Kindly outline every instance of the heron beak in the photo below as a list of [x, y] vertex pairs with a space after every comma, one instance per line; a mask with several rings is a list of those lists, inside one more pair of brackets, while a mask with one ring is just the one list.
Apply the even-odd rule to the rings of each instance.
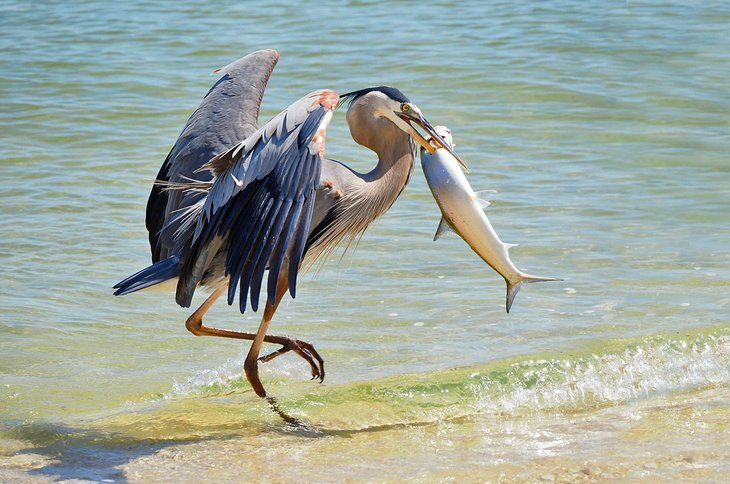
[[[452, 147], [446, 143], [436, 131], [434, 127], [425, 118], [421, 113], [412, 108], [412, 113], [407, 114], [400, 112], [395, 112], [399, 117], [408, 123], [412, 130], [411, 136], [425, 149], [432, 155], [437, 148], [444, 148], [453, 156], [464, 170], [467, 174], [469, 170], [467, 166], [454, 151]], [[425, 130], [428, 135], [430, 135], [430, 141], [425, 138], [412, 126], [411, 121], [417, 124]]]

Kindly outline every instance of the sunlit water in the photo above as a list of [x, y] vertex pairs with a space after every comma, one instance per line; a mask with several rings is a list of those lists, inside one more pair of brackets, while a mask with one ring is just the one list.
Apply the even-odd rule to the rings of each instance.
[[[725, 2], [446, 2], [430, 6], [417, 2], [338, 2], [306, 6], [269, 2], [204, 5], [184, 1], [157, 7], [143, 2], [0, 3], [0, 277], [0, 413], [0, 479], [241, 479], [406, 479], [515, 480], [642, 477], [711, 479], [727, 474], [730, 451], [730, 398], [727, 390], [730, 359], [730, 161], [730, 8]], [[322, 272], [303, 276], [297, 299], [282, 303], [271, 329], [313, 342], [327, 361], [325, 384], [308, 383], [306, 365], [289, 355], [263, 366], [262, 376], [284, 411], [301, 423], [288, 425], [254, 396], [240, 374], [245, 344], [189, 335], [182, 324], [190, 311], [177, 307], [171, 294], [149, 293], [113, 298], [110, 286], [149, 262], [143, 211], [151, 182], [188, 116], [215, 79], [210, 71], [262, 46], [282, 52], [260, 112], [264, 121], [310, 90], [326, 87], [342, 92], [375, 84], [396, 85], [418, 104], [433, 123], [451, 127], [475, 190], [496, 190], [487, 213], [503, 241], [521, 244], [511, 252], [520, 269], [566, 281], [524, 287], [508, 316], [504, 313], [504, 282], [455, 236], [431, 242], [440, 215], [418, 168], [399, 201], [340, 262], [332, 259]], [[341, 111], [329, 128], [328, 154], [365, 172], [374, 164], [374, 155], [352, 143]], [[208, 316], [218, 326], [254, 330], [261, 315], [239, 313], [221, 302]]]

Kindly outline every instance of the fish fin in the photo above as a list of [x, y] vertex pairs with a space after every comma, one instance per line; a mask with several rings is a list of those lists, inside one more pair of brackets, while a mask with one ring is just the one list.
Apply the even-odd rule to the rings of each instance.
[[509, 313], [513, 302], [515, 297], [519, 291], [523, 282], [521, 279], [514, 283], [507, 282], [506, 307], [506, 312]]
[[554, 281], [561, 281], [564, 279], [557, 278], [536, 276], [524, 273], [514, 282], [507, 281], [506, 312], [509, 313], [513, 302], [523, 283], [545, 282]]
[[439, 225], [433, 239], [435, 241], [442, 237], [445, 233], [451, 230], [451, 228], [444, 218], [442, 217], [440, 221]]
[[477, 192], [476, 191], [476, 195], [481, 198], [488, 199], [490, 198], [498, 192], [495, 190], [482, 190]]
[[486, 209], [490, 205], [489, 198], [497, 192], [493, 190], [484, 190], [475, 193], [475, 200], [482, 209]]
[[485, 209], [490, 205], [490, 202], [481, 198], [475, 197], [474, 199], [477, 204], [478, 204], [480, 208], [484, 210]]

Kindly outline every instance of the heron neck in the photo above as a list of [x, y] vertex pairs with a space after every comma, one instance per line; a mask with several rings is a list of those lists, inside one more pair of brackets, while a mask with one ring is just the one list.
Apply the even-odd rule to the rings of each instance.
[[407, 183], [413, 170], [415, 155], [414, 143], [409, 135], [400, 129], [388, 119], [376, 116], [366, 109], [360, 109], [358, 105], [354, 105], [348, 110], [347, 117], [353, 139], [359, 144], [368, 148], [376, 153], [378, 157], [378, 163], [370, 172], [358, 175], [363, 184], [358, 186], [351, 195], [353, 204], [357, 198], [357, 205], [367, 201], [368, 206], [368, 213], [372, 213], [372, 219], [376, 218], [391, 206]]
[[393, 132], [388, 136], [381, 136], [369, 147], [378, 154], [378, 163], [371, 171], [365, 174], [363, 178], [372, 185], [372, 190], [380, 193], [382, 197], [389, 200], [388, 206], [395, 200], [408, 182], [414, 166], [414, 154], [415, 150], [413, 142], [408, 134], [393, 126]]
[[380, 125], [381, 129], [359, 130], [350, 130], [356, 142], [374, 151], [378, 156], [378, 164], [368, 173], [359, 173], [346, 167], [347, 171], [343, 173], [342, 178], [346, 182], [343, 186], [343, 191], [334, 208], [335, 215], [329, 220], [327, 225], [316, 234], [313, 244], [309, 246], [308, 253], [309, 260], [314, 260], [323, 255], [347, 237], [352, 241], [393, 204], [407, 183], [414, 166], [415, 152], [414, 144], [410, 137], [389, 122], [394, 131], [387, 133], [388, 125]]

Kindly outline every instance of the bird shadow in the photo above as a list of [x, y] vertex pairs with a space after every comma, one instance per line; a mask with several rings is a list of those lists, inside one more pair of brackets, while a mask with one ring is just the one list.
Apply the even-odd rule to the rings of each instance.
[[110, 432], [73, 427], [51, 423], [33, 423], [19, 425], [3, 431], [3, 436], [22, 442], [25, 447], [15, 452], [14, 456], [24, 456], [25, 465], [23, 470], [30, 476], [45, 476], [57, 481], [73, 480], [106, 481], [125, 482], [127, 478], [122, 466], [139, 458], [152, 455], [167, 447], [227, 437], [220, 435], [179, 439], [159, 439], [135, 438]]
[[[72, 425], [47, 422], [23, 423], [6, 423], [0, 431], [0, 436], [23, 445], [9, 457], [17, 458], [23, 472], [30, 476], [50, 478], [57, 481], [77, 480], [126, 482], [128, 478], [125, 466], [139, 459], [154, 455], [165, 449], [210, 441], [237, 440], [243, 437], [268, 432], [312, 439], [328, 438], [333, 439], [353, 437], [357, 434], [386, 431], [404, 427], [433, 425], [433, 422], [396, 423], [355, 429], [340, 429], [324, 427], [290, 415], [280, 407], [276, 399], [271, 397], [266, 399], [270, 410], [278, 417], [272, 421], [265, 418], [243, 419], [239, 422], [208, 422], [203, 425], [181, 420], [185, 426], [182, 434], [169, 433], [166, 437], [145, 437], [152, 434], [145, 430], [141, 433], [113, 430], [118, 427], [103, 425], [97, 428], [84, 428], [85, 424]], [[167, 423], [156, 420], [146, 421], [142, 415], [137, 429], [149, 429], [159, 436]]]
[[[18, 449], [11, 452], [4, 451], [5, 457], [13, 458], [21, 471], [30, 476], [51, 478], [56, 481], [77, 480], [125, 482], [128, 478], [125, 472], [124, 466], [138, 459], [154, 455], [167, 448], [196, 443], [240, 438], [250, 430], [250, 421], [239, 426], [215, 425], [201, 427], [193, 425], [183, 436], [158, 438], [146, 437], [144, 432], [138, 436], [131, 436], [127, 432], [111, 430], [105, 426], [95, 429], [84, 428], [83, 422], [76, 426], [63, 423], [45, 422], [22, 423], [18, 422], [5, 422], [0, 429], [0, 437]], [[273, 425], [262, 420], [258, 421], [262, 429], [292, 435], [315, 438], [330, 435], [299, 419], [293, 417], [281, 410], [275, 399], [269, 398], [268, 402], [274, 414], [281, 418]], [[165, 422], [158, 422], [164, 428]]]

